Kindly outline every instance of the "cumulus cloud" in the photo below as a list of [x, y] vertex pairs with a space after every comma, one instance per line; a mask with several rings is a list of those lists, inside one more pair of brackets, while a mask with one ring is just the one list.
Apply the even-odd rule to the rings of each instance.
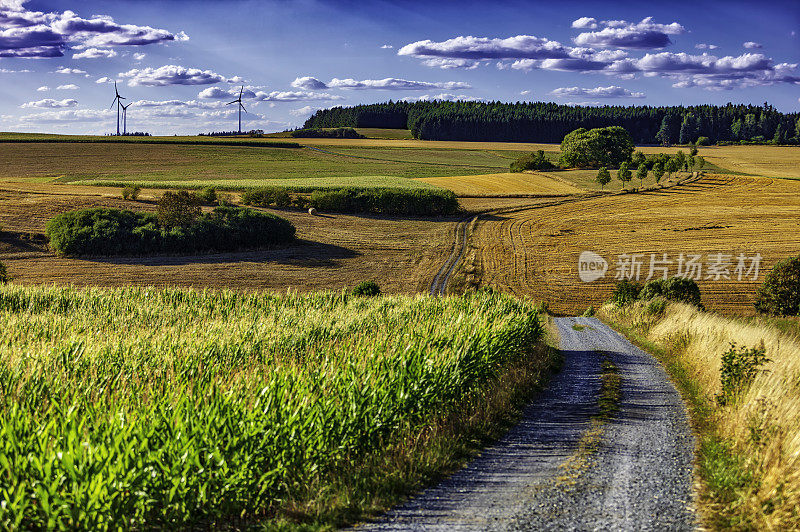
[[518, 35], [510, 38], [491, 38], [468, 36], [460, 36], [440, 42], [435, 42], [431, 40], [423, 40], [405, 45], [398, 51], [398, 55], [419, 58], [430, 61], [429, 65], [449, 68], [453, 68], [457, 63], [450, 61], [439, 62], [430, 60], [438, 58], [453, 60], [463, 60], [461, 64], [468, 67], [474, 66], [476, 61], [503, 59], [532, 59], [563, 58], [568, 57], [568, 49], [558, 42], [547, 39], [529, 35]]
[[109, 110], [77, 109], [63, 109], [56, 111], [48, 111], [44, 112], [12, 117], [5, 116], [2, 118], [15, 120], [21, 124], [37, 124], [48, 123], [71, 122], [91, 122], [108, 118], [115, 116], [115, 111]]
[[288, 112], [293, 116], [299, 117], [304, 116], [308, 116], [312, 114], [321, 108], [308, 105], [297, 109], [291, 110]]
[[646, 49], [663, 48], [673, 43], [668, 36], [685, 33], [685, 28], [675, 21], [669, 24], [661, 24], [653, 22], [653, 17], [648, 17], [637, 23], [631, 23], [621, 20], [602, 21], [602, 25], [606, 26], [602, 30], [582, 33], [573, 39], [575, 43], [580, 46], [613, 47], [633, 49]]
[[475, 60], [459, 58], [428, 58], [423, 61], [423, 64], [430, 67], [439, 68], [447, 70], [452, 69], [464, 69], [471, 70], [476, 68], [481, 65], [481, 62]]
[[436, 95], [430, 95], [428, 94], [417, 97], [411, 97], [403, 98], [403, 101], [413, 102], [418, 101], [476, 101], [483, 102], [487, 101], [486, 99], [465, 95], [460, 95], [449, 93], [443, 93]]
[[77, 85], [73, 84], [63, 84], [65, 85], [60, 85], [56, 87], [56, 90], [78, 90], [79, 88]]
[[105, 77], [98, 78], [95, 82], [95, 83], [100, 84], [108, 83], [112, 83], [114, 80], [111, 78], [104, 76]]
[[378, 80], [369, 79], [365, 80], [356, 80], [351, 78], [343, 79], [334, 78], [327, 84], [329, 88], [351, 89], [364, 90], [368, 89], [383, 90], [418, 90], [441, 89], [449, 90], [460, 89], [471, 89], [470, 85], [464, 82], [430, 82], [414, 81], [397, 78], [386, 78]]
[[50, 87], [48, 86], [41, 86], [36, 89], [36, 90], [40, 92], [45, 92], [50, 90]]
[[143, 60], [146, 56], [148, 54], [142, 53], [134, 53], [133, 55], [133, 59], [137, 62], [139, 62]]
[[310, 76], [303, 76], [295, 79], [291, 84], [292, 87], [297, 88], [309, 90], [321, 90], [329, 88], [325, 83], [314, 77]]
[[748, 41], [743, 43], [743, 47], [749, 49], [759, 49], [763, 48], [763, 45], [759, 43], [751, 41]]
[[594, 29], [598, 27], [597, 20], [591, 17], [582, 17], [572, 22], [571, 27], [579, 29]]
[[696, 50], [697, 49], [704, 50], [713, 50], [718, 48], [718, 46], [713, 44], [703, 43], [699, 43], [695, 45]]
[[78, 106], [78, 101], [74, 99], [57, 100], [53, 99], [42, 99], [44, 100], [26, 102], [19, 107], [24, 108], [65, 108]]
[[325, 101], [340, 100], [344, 97], [323, 92], [307, 91], [302, 90], [300, 91], [274, 91], [268, 92], [260, 91], [256, 92], [254, 97], [256, 101], [271, 102], [285, 102], [308, 101]]
[[153, 44], [183, 39], [184, 33], [176, 35], [166, 30], [145, 26], [116, 23], [112, 17], [101, 15], [95, 15], [90, 18], [84, 18], [69, 10], [62, 12], [45, 12], [29, 10], [25, 7], [27, 0], [2, 0], [0, 4], [0, 57], [52, 58], [64, 56], [64, 52], [68, 46], [78, 49], [100, 48], [116, 46]]
[[385, 44], [380, 47], [382, 49], [393, 49], [394, 47], [394, 46], [389, 44]]
[[83, 51], [78, 53], [73, 54], [72, 59], [87, 59], [108, 58], [112, 58], [118, 56], [117, 52], [112, 49], [94, 48], [88, 48]]
[[576, 87], [564, 87], [553, 90], [550, 94], [557, 97], [572, 97], [579, 96], [605, 98], [644, 98], [645, 94], [641, 92], [633, 92], [620, 86], [609, 86], [607, 87], [584, 88]]
[[75, 68], [61, 67], [55, 70], [56, 73], [65, 74], [86, 74], [86, 71], [79, 69]]
[[128, 79], [128, 86], [160, 86], [183, 85], [206, 85], [228, 81], [225, 77], [210, 70], [202, 70], [195, 68], [188, 68], [176, 65], [165, 65], [158, 68], [133, 69], [119, 74], [121, 78]]

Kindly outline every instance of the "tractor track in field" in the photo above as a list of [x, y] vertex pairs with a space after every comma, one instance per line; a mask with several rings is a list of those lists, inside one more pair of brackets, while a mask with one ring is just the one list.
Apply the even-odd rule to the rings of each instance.
[[[501, 439], [452, 476], [391, 511], [377, 521], [357, 526], [354, 530], [381, 531], [622, 530], [693, 530], [697, 525], [693, 507], [692, 474], [695, 443], [682, 399], [657, 361], [595, 318], [555, 318], [565, 362], [560, 372], [552, 377], [548, 387], [525, 408], [520, 422]], [[615, 414], [602, 416], [599, 403], [603, 360], [612, 362], [621, 378], [617, 386], [620, 393]]]
[[327, 150], [312, 146], [304, 146], [304, 148], [330, 155], [355, 159], [407, 164], [414, 164], [445, 167], [464, 168], [486, 169], [497, 170], [506, 170], [507, 167], [483, 165], [459, 164], [440, 163], [427, 161], [418, 161], [398, 160], [364, 156], [347, 154]]

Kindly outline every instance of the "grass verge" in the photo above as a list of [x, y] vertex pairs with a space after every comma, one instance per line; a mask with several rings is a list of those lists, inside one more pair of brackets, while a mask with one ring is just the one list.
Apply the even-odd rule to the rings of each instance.
[[[800, 444], [798, 440], [798, 396], [800, 392], [800, 350], [795, 339], [763, 324], [750, 324], [704, 312], [685, 305], [670, 304], [662, 314], [650, 315], [643, 304], [636, 304], [620, 308], [605, 305], [600, 312], [601, 319], [625, 335], [634, 343], [652, 353], [665, 367], [687, 404], [698, 441], [696, 469], [698, 503], [705, 527], [715, 530], [794, 530], [800, 528], [800, 476], [797, 469]], [[717, 404], [716, 398], [720, 391], [721, 355], [734, 343], [741, 345], [758, 345], [765, 341], [768, 357], [774, 361], [744, 390], [740, 399], [724, 406]]]

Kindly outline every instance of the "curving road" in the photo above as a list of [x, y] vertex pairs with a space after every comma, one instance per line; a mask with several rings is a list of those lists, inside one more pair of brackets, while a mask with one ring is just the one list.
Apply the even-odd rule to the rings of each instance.
[[[694, 441], [682, 400], [657, 360], [635, 346], [595, 318], [559, 318], [554, 321], [559, 329], [565, 362], [562, 371], [552, 379], [548, 388], [525, 409], [521, 422], [502, 439], [448, 479], [385, 515], [380, 521], [358, 526], [357, 530], [393, 531], [401, 530], [692, 530], [695, 526], [691, 489]], [[622, 397], [618, 414], [601, 425], [599, 440], [584, 465], [566, 481], [564, 464], [574, 456], [582, 437], [598, 426], [591, 421], [597, 415], [601, 355], [600, 350], [616, 364], [622, 377]]]

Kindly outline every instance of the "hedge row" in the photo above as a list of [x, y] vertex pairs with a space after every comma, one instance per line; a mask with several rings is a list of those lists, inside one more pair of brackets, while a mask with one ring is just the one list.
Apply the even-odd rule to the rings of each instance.
[[47, 223], [46, 232], [52, 248], [61, 253], [73, 255], [104, 255], [215, 251], [227, 251], [246, 248], [254, 248], [288, 243], [294, 240], [295, 228], [289, 221], [274, 215], [245, 208], [223, 206], [201, 216], [191, 225], [168, 228], [161, 226], [155, 214], [115, 209], [96, 208], [69, 212], [58, 215]]
[[311, 194], [311, 206], [321, 211], [351, 213], [364, 213], [406, 215], [446, 215], [455, 214], [459, 209], [457, 197], [452, 191], [444, 190], [382, 188], [359, 189], [350, 188], [317, 190]]
[[365, 136], [358, 133], [355, 129], [348, 127], [331, 129], [312, 128], [296, 130], [291, 132], [291, 136], [295, 138], [336, 138], [359, 139], [365, 138]]

